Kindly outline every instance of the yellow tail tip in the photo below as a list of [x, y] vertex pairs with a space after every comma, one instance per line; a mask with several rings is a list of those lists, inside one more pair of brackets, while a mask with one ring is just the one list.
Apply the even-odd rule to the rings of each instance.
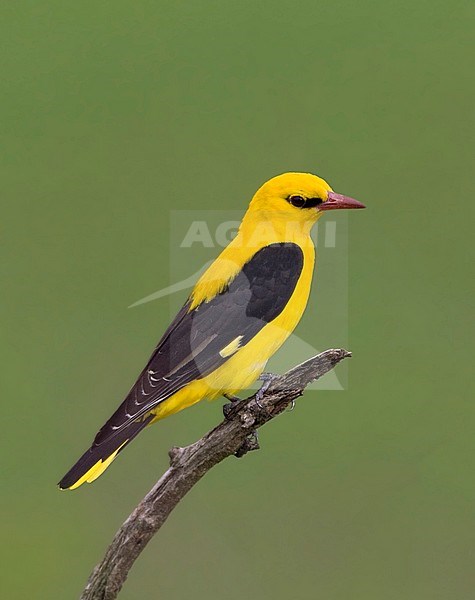
[[116, 457], [118, 453], [122, 448], [129, 440], [126, 440], [108, 457], [104, 460], [101, 459], [94, 464], [90, 469], [75, 482], [71, 486], [62, 488], [61, 485], [58, 486], [61, 491], [70, 490], [74, 490], [81, 486], [84, 483], [91, 483], [97, 479], [110, 465]]

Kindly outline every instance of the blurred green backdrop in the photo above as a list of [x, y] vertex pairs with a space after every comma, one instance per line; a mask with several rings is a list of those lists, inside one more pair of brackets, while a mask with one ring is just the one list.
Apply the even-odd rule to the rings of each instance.
[[[473, 292], [472, 267], [473, 169], [470, 156], [473, 67], [468, 62], [473, 2], [282, 1], [116, 2], [1, 2], [2, 241], [2, 292], [3, 508], [2, 580], [5, 599], [75, 599], [115, 530], [167, 465], [167, 448], [195, 440], [220, 419], [220, 403], [199, 405], [142, 434], [100, 480], [73, 493], [60, 493], [54, 486], [119, 402], [169, 321], [167, 300], [127, 311], [128, 304], [169, 283], [169, 210], [244, 209], [253, 191], [267, 178], [285, 170], [311, 170], [325, 176], [334, 188], [366, 202], [369, 210], [350, 217], [349, 345], [354, 354], [349, 367], [349, 391], [309, 392], [295, 410], [261, 431], [262, 450], [240, 461], [231, 458], [208, 475], [182, 503], [136, 565], [120, 597], [124, 599], [240, 598], [249, 593], [263, 599], [387, 600], [464, 599], [473, 595], [475, 460], [472, 360], [468, 347]], [[340, 316], [311, 309], [302, 325], [318, 336], [318, 322]], [[318, 347], [338, 345], [339, 339], [314, 339]], [[322, 278], [332, 279], [321, 263]]]

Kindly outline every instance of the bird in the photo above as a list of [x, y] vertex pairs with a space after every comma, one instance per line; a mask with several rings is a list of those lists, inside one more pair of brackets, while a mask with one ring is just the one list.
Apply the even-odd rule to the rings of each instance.
[[311, 173], [289, 172], [271, 178], [259, 188], [252, 198], [235, 237], [200, 277], [180, 310], [155, 347], [150, 358], [122, 403], [96, 435], [91, 446], [58, 483], [59, 488], [72, 490], [95, 480], [105, 471], [120, 452], [146, 427], [204, 399], [211, 400], [220, 396], [232, 399], [239, 391], [247, 388], [264, 374], [267, 361], [282, 345], [298, 324], [307, 305], [314, 271], [315, 250], [311, 235], [312, 226], [328, 210], [366, 208], [360, 201], [334, 192], [325, 180]]

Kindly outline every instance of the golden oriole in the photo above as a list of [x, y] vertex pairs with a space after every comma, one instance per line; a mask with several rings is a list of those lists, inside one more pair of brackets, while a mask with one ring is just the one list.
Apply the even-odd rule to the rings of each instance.
[[270, 179], [254, 195], [236, 236], [199, 279], [186, 302], [162, 337], [145, 367], [123, 402], [97, 434], [92, 445], [59, 483], [60, 489], [74, 489], [86, 482], [90, 483], [103, 473], [121, 450], [147, 425], [192, 405], [205, 398], [211, 399], [221, 395], [231, 396], [253, 383], [263, 372], [268, 360], [285, 341], [297, 325], [307, 304], [315, 262], [315, 250], [310, 236], [311, 228], [325, 210], [364, 207], [359, 201], [335, 193], [323, 179], [309, 173], [286, 173]]

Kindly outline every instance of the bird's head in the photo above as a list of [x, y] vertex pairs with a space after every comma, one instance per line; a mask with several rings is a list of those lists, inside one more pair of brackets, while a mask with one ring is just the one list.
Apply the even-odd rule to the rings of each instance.
[[290, 172], [276, 176], [268, 181], [258, 189], [250, 204], [249, 211], [253, 215], [260, 214], [263, 218], [270, 219], [283, 218], [283, 219], [311, 225], [316, 222], [324, 211], [338, 209], [366, 208], [363, 204], [351, 198], [335, 193], [326, 181], [315, 175], [308, 173]]

